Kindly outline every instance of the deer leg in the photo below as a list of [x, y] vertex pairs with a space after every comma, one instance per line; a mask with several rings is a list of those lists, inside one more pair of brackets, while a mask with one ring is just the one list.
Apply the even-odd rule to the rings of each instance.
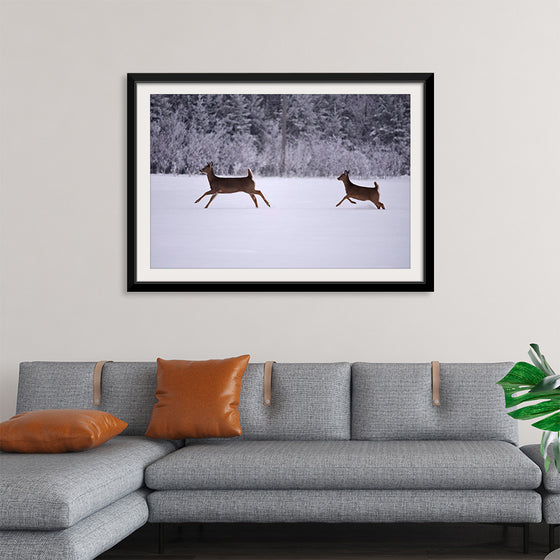
[[214, 195], [213, 193], [208, 203], [205, 207], [206, 208], [208, 208], [211, 203], [217, 195], [216, 192]]
[[257, 209], [258, 207], [258, 205], [256, 197], [252, 193], [248, 193], [249, 195], [252, 199], [256, 207]]
[[384, 204], [380, 202], [379, 204], [379, 208], [384, 209], [385, 209], [385, 205]]
[[350, 198], [348, 198], [349, 202], [353, 204], [355, 204], [357, 203]]
[[204, 196], [212, 194], [212, 192], [213, 191], [209, 190], [196, 200], [195, 203], [198, 203], [203, 197], [204, 199]]
[[341, 205], [343, 201], [347, 199], [350, 200], [347, 194], [336, 206], [337, 207]]
[[269, 208], [270, 206], [270, 205], [266, 198], [265, 198], [263, 194], [260, 190], [253, 191], [258, 195], [261, 196], [261, 197], [267, 205]]

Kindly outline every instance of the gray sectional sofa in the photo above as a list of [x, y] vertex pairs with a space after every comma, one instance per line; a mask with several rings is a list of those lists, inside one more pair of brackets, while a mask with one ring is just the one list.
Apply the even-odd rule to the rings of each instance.
[[83, 452], [53, 455], [0, 453], [0, 558], [79, 560], [94, 558], [146, 523], [221, 522], [464, 522], [526, 525], [541, 522], [541, 468], [517, 447], [517, 424], [504, 411], [503, 391], [496, 383], [513, 364], [441, 364], [440, 406], [433, 406], [431, 364], [275, 364], [272, 372], [272, 406], [263, 406], [263, 364], [249, 364], [243, 379], [239, 409], [243, 435], [230, 440], [155, 441], [144, 437], [155, 399], [156, 363], [107, 363], [103, 369], [101, 405], [93, 406], [93, 363], [29, 362], [20, 365], [17, 412], [51, 408], [100, 408], [128, 422], [125, 432], [98, 448]]

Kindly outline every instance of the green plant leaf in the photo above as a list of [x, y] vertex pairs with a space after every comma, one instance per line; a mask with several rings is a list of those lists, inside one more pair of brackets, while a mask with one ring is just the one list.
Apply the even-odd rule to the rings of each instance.
[[542, 354], [541, 353], [539, 345], [536, 343], [530, 343], [529, 345], [531, 350], [540, 358]]
[[548, 448], [549, 445], [555, 436], [558, 437], [558, 433], [547, 431], [543, 431], [541, 442], [540, 452], [543, 457], [546, 457], [546, 452]]
[[533, 364], [525, 362], [518, 362], [512, 368], [498, 383], [504, 389], [506, 412], [513, 418], [520, 420], [539, 419], [531, 425], [544, 431], [542, 436], [540, 450], [545, 460], [545, 470], [549, 469], [551, 463], [554, 462], [555, 467], [560, 473], [560, 375], [556, 375], [541, 352], [538, 344], [532, 343], [528, 353]]
[[538, 344], [536, 343], [530, 343], [529, 345], [531, 350], [540, 358], [541, 354], [540, 348]]
[[543, 436], [541, 442], [541, 453], [545, 459], [544, 464], [545, 472], [548, 472], [551, 463], [554, 458], [555, 468], [560, 472], [559, 466], [560, 462], [558, 459], [560, 452], [560, 433], [556, 432], [547, 432], [543, 432]]
[[544, 372], [544, 367], [540, 360], [535, 353], [534, 349], [533, 348], [534, 345], [530, 345], [530, 349], [528, 353], [529, 356], [534, 365], [542, 371]]
[[544, 355], [542, 355], [542, 360], [543, 364], [550, 375], [555, 375], [555, 373], [550, 366], [547, 361]]
[[523, 394], [519, 389], [504, 387], [505, 401], [505, 407], [508, 409], [514, 406], [517, 406], [525, 402], [535, 400], [540, 400], [550, 398], [560, 397], [560, 389], [551, 391], [535, 393], [530, 392], [526, 389], [521, 389], [525, 391]]
[[529, 356], [535, 365], [537, 367], [547, 375], [556, 375], [552, 369], [548, 363], [545, 357], [541, 352], [538, 344], [532, 343], [530, 345]]
[[503, 387], [515, 387], [519, 390], [523, 388], [531, 388], [539, 382], [546, 376], [545, 373], [533, 365], [525, 362], [519, 362], [497, 383]]
[[544, 415], [544, 414], [560, 410], [560, 392], [559, 392], [556, 399], [544, 401], [534, 405], [527, 406], [508, 412], [511, 417], [520, 420], [526, 420], [536, 418]]
[[560, 443], [557, 437], [554, 442], [553, 440], [552, 446], [554, 459], [554, 464], [557, 470], [560, 472]]
[[557, 432], [560, 431], [560, 412], [555, 413], [557, 414], [553, 414], [539, 421], [532, 424], [532, 426], [542, 430], [553, 431]]
[[531, 393], [541, 392], [545, 392], [553, 390], [560, 387], [560, 375], [550, 375], [545, 377], [538, 383], [532, 388], [530, 390]]

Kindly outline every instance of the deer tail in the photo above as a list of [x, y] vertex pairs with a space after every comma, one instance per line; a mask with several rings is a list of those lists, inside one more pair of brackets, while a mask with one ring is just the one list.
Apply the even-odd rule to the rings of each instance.
[[253, 175], [250, 169], [248, 169], [248, 177], [252, 179], [253, 177]]
[[377, 182], [374, 182], [374, 189], [379, 189], [379, 186]]

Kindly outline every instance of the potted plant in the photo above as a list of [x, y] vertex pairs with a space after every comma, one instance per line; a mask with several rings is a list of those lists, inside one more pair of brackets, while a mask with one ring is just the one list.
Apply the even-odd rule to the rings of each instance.
[[542, 417], [533, 426], [543, 431], [541, 442], [541, 453], [545, 459], [545, 468], [547, 472], [553, 460], [556, 468], [560, 473], [560, 375], [555, 374], [537, 344], [530, 344], [529, 356], [533, 364], [522, 362], [516, 363], [506, 376], [497, 383], [503, 387], [505, 395], [505, 405], [508, 415], [519, 420], [527, 420]]

